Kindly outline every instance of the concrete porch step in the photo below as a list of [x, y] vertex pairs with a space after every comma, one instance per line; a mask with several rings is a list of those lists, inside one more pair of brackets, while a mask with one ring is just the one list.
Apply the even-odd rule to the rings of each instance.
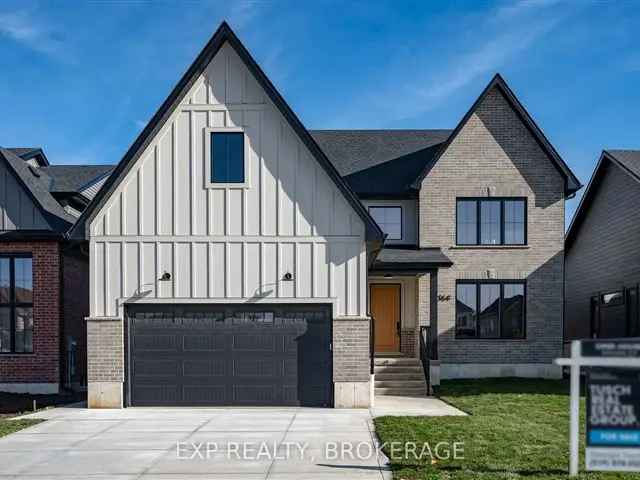
[[426, 383], [424, 379], [418, 380], [403, 380], [399, 379], [395, 380], [380, 380], [376, 377], [374, 384], [375, 388], [400, 388], [404, 389], [421, 388], [426, 388]]
[[374, 366], [420, 366], [422, 365], [420, 360], [416, 358], [400, 357], [375, 357], [374, 362]]
[[418, 388], [401, 388], [383, 387], [379, 387], [375, 388], [375, 394], [381, 396], [388, 395], [392, 396], [419, 397], [423, 397], [427, 395], [427, 391], [426, 386]]
[[377, 371], [375, 373], [375, 381], [392, 380], [420, 380], [424, 381], [424, 373], [422, 369], [411, 370], [399, 372], [398, 371], [386, 369], [387, 370]]
[[384, 374], [389, 373], [396, 374], [422, 374], [423, 370], [422, 365], [410, 366], [403, 365], [397, 366], [393, 366], [386, 365], [382, 366], [374, 366], [374, 374]]

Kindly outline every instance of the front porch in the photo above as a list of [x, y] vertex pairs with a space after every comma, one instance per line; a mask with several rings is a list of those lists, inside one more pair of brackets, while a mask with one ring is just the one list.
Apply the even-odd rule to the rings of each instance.
[[424, 396], [431, 392], [431, 385], [439, 384], [437, 334], [438, 269], [451, 267], [451, 261], [438, 249], [422, 249], [415, 247], [393, 247], [382, 249], [368, 277], [368, 297], [372, 322], [372, 346], [373, 360], [372, 371], [375, 375], [375, 391], [377, 395]]

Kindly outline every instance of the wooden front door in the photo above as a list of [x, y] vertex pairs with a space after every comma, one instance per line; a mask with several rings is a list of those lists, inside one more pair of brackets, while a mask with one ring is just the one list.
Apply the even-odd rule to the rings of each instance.
[[400, 285], [392, 284], [378, 284], [370, 286], [371, 315], [373, 316], [375, 324], [375, 352], [399, 352], [400, 304]]

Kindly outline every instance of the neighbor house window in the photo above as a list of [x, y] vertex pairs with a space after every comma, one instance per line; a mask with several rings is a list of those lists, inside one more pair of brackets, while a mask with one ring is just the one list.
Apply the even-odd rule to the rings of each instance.
[[33, 353], [33, 285], [32, 258], [28, 256], [17, 255], [9, 256], [0, 254], [0, 353]]
[[461, 245], [526, 245], [526, 200], [522, 198], [502, 198], [476, 199], [458, 198], [456, 208], [456, 244]]
[[369, 206], [369, 212], [373, 218], [382, 230], [382, 231], [388, 235], [386, 239], [393, 240], [402, 240], [402, 208], [397, 206]]
[[246, 183], [245, 159], [245, 142], [244, 131], [209, 131], [209, 138], [210, 158], [209, 173], [209, 179], [211, 184], [242, 184]]
[[456, 284], [456, 338], [475, 338], [516, 339], [525, 337], [525, 283], [512, 281], [461, 281]]

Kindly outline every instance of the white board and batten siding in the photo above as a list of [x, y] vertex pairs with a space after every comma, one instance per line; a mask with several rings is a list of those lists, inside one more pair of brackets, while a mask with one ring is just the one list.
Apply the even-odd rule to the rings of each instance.
[[[366, 316], [367, 264], [363, 221], [267, 96], [232, 48], [224, 45], [177, 109], [92, 221], [90, 227], [91, 257], [91, 316], [122, 316], [122, 305], [128, 301], [185, 303], [190, 302], [332, 302], [337, 316]], [[248, 188], [205, 188], [205, 162], [210, 160], [205, 148], [205, 128], [239, 126], [244, 129], [249, 146], [246, 166], [249, 182]], [[157, 281], [165, 271], [172, 275], [171, 281]], [[286, 272], [293, 274], [293, 281], [281, 281]]]
[[0, 165], [0, 231], [29, 230], [49, 230], [49, 226], [43, 217], [38, 207], [24, 189], [24, 188], [16, 179], [13, 172], [9, 171], [6, 165], [2, 162]]

